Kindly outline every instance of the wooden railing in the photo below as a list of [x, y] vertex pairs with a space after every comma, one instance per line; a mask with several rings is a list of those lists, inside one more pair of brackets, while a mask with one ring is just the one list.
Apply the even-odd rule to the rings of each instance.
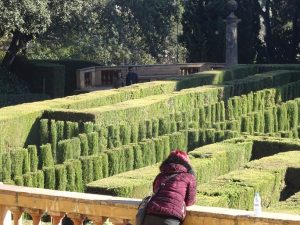
[[[81, 225], [86, 218], [92, 220], [95, 225], [101, 225], [108, 218], [116, 225], [134, 224], [136, 209], [141, 200], [108, 196], [59, 191], [0, 184], [0, 225], [11, 225], [10, 211], [13, 218], [13, 225], [21, 225], [21, 216], [24, 211], [30, 214], [34, 225], [40, 224], [41, 217], [45, 212], [52, 217], [52, 224], [56, 225], [61, 224], [62, 218], [66, 215], [73, 220], [74, 225]], [[220, 208], [192, 206], [187, 209], [187, 216], [183, 225], [248, 225], [252, 224], [259, 225], [300, 225], [300, 216], [296, 215], [269, 213], [264, 213], [259, 217], [254, 217], [250, 211], [236, 210]]]

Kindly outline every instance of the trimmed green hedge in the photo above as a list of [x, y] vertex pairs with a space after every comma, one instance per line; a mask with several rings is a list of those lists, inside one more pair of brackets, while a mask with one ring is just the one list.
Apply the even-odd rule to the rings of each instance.
[[297, 192], [297, 193], [293, 195], [284, 201], [281, 201], [270, 206], [267, 210], [268, 211], [279, 213], [278, 212], [284, 213], [295, 214], [299, 214], [300, 208], [300, 192]]
[[[7, 107], [0, 110], [0, 130], [6, 132], [0, 132], [0, 152], [6, 150], [5, 143], [8, 143], [12, 146], [25, 146], [29, 144], [34, 144], [38, 143], [39, 136], [38, 135], [38, 124], [37, 120], [41, 117], [44, 111], [48, 109], [60, 108], [71, 109], [83, 109], [112, 104], [130, 99], [139, 98], [154, 94], [165, 94], [172, 93], [176, 88], [176, 81], [161, 81], [159, 82], [152, 82], [145, 84], [140, 84], [129, 87], [114, 90], [100, 91], [77, 96], [75, 96], [30, 104], [30, 103], [14, 107]], [[250, 65], [242, 65], [231, 69], [232, 79], [237, 78], [239, 73], [241, 77], [245, 77], [257, 73], [257, 71], [261, 65], [256, 66]], [[228, 97], [228, 93], [219, 92], [218, 99], [225, 99]], [[84, 114], [83, 120], [93, 121], [94, 117], [93, 116]], [[216, 102], [210, 98], [205, 98], [205, 102]], [[68, 117], [75, 119], [74, 114], [69, 113]], [[111, 124], [111, 120], [108, 124]]]
[[[249, 210], [253, 208], [253, 198], [255, 192], [260, 192], [263, 207], [267, 207], [271, 204], [278, 202], [280, 198], [285, 198], [283, 189], [284, 184], [288, 186], [284, 188], [286, 189], [292, 186], [292, 188], [299, 187], [300, 181], [299, 177], [300, 169], [300, 151], [292, 151], [290, 152], [280, 153], [276, 155], [249, 162], [244, 170], [235, 171], [220, 177], [213, 181], [208, 183], [198, 185], [197, 203], [203, 205], [223, 207], [244, 209]], [[293, 173], [288, 171], [293, 167]]]
[[[222, 143], [205, 146], [189, 153], [191, 159], [191, 163], [197, 175], [197, 179], [200, 183], [209, 181], [214, 178], [220, 175], [239, 168], [245, 165], [249, 161], [251, 154], [251, 150], [252, 142], [244, 142], [239, 144], [232, 143]], [[126, 197], [135, 197], [140, 198], [150, 193], [153, 180], [158, 172], [158, 165], [156, 164], [124, 173], [119, 174], [111, 177], [92, 182], [86, 185], [87, 192], [114, 195]], [[156, 143], [159, 139], [155, 139]]]

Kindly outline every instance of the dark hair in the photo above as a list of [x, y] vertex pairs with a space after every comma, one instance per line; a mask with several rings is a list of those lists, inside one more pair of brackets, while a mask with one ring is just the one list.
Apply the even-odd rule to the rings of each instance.
[[182, 159], [178, 157], [174, 156], [169, 156], [168, 158], [164, 160], [160, 166], [160, 171], [162, 168], [162, 167], [168, 164], [174, 163], [175, 164], [179, 164], [184, 166], [190, 174], [195, 175], [195, 173], [192, 168], [190, 164]]
[[131, 66], [127, 68], [129, 69], [127, 70], [130, 70], [134, 68]]

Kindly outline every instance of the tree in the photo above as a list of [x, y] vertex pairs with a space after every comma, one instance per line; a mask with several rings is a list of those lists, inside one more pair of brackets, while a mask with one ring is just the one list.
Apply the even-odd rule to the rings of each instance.
[[264, 52], [261, 53], [262, 62], [275, 63], [293, 63], [297, 62], [297, 56], [300, 52], [299, 44], [300, 42], [300, 17], [299, 13], [300, 9], [300, 1], [294, 0], [259, 0], [260, 7], [259, 12], [263, 19], [264, 29]]
[[[72, 26], [62, 31], [60, 27], [54, 27], [38, 37], [27, 53], [30, 57], [49, 58], [77, 58], [96, 61], [102, 64], [109, 65], [125, 63], [126, 64], [136, 64], [134, 63], [146, 64], [158, 62], [162, 63], [168, 61], [176, 62], [176, 54], [177, 32], [176, 28], [177, 16], [181, 12], [182, 8], [180, 4], [176, 5], [168, 0], [155, 0], [151, 1], [143, 0], [132, 0], [128, 1], [118, 0], [108, 0], [110, 1], [96, 2], [85, 7], [81, 14], [85, 15], [82, 19], [77, 16], [75, 24], [80, 24], [80, 26]], [[185, 51], [178, 45], [180, 52]], [[159, 57], [165, 55], [168, 51], [167, 57]]]
[[[221, 62], [225, 62], [225, 24], [224, 20], [228, 15], [228, 10], [226, 6], [227, 1], [223, 0], [188, 0], [186, 4], [185, 12], [183, 18], [183, 33], [181, 40], [187, 47], [189, 54], [189, 61], [194, 62], [204, 61]], [[238, 28], [239, 58], [239, 63], [248, 63], [253, 62], [256, 55], [256, 46], [259, 46], [260, 42], [258, 38], [259, 28], [260, 30], [259, 19], [259, 15], [257, 12], [257, 6], [253, 0], [240, 0], [238, 3], [238, 8], [235, 13], [241, 20]]]
[[2, 66], [9, 68], [13, 61], [17, 53], [26, 48], [28, 43], [52, 27], [59, 26], [63, 27], [70, 22], [73, 17], [80, 14], [84, 1], [85, 0], [66, 0], [62, 1], [58, 0], [2, 0], [0, 3], [0, 7], [2, 11], [0, 15], [0, 36], [7, 34], [11, 34], [11, 42], [2, 62]]

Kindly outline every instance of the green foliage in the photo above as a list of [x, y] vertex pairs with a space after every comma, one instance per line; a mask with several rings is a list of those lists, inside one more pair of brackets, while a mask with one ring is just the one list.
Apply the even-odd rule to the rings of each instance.
[[87, 183], [93, 181], [93, 157], [89, 156], [82, 156], [78, 159], [80, 159], [82, 168], [82, 181], [84, 187]]
[[72, 162], [74, 166], [75, 174], [75, 179], [76, 191], [78, 192], [82, 192], [84, 191], [83, 180], [83, 176], [82, 165], [80, 160], [73, 160]]
[[47, 189], [52, 189], [54, 190], [56, 186], [55, 185], [56, 178], [55, 177], [56, 173], [55, 172], [55, 167], [53, 166], [51, 167], [43, 167], [43, 170], [42, 168], [44, 175], [44, 187]]
[[14, 181], [15, 185], [20, 186], [24, 186], [24, 183], [23, 176], [16, 176], [14, 179]]
[[153, 118], [152, 121], [152, 137], [156, 138], [157, 136], [158, 138], [159, 130], [159, 120], [155, 118]]
[[20, 150], [23, 155], [22, 170], [22, 174], [24, 174], [30, 171], [30, 165], [29, 154], [27, 149], [22, 149]]
[[113, 150], [108, 150], [106, 153], [108, 157], [108, 166], [109, 164], [108, 171], [108, 175], [111, 176], [112, 176], [119, 173], [119, 166], [120, 168], [119, 164], [123, 162], [120, 162], [119, 158], [119, 154], [118, 149], [111, 149]]
[[93, 176], [94, 174], [93, 180], [98, 180], [102, 178], [103, 178], [102, 160], [102, 157], [100, 156], [93, 156]]
[[164, 157], [164, 153], [163, 148], [164, 150], [164, 144], [162, 138], [158, 137], [158, 138], [153, 139], [155, 144], [155, 151], [156, 159], [156, 163], [161, 162], [163, 161]]
[[73, 147], [70, 139], [65, 139], [67, 140], [62, 140], [58, 142], [57, 149], [57, 163], [61, 164], [66, 161], [74, 158], [74, 154], [73, 150], [72, 146]]
[[[107, 149], [108, 130], [106, 127], [101, 127], [103, 126], [99, 125], [96, 124], [94, 129], [95, 129], [96, 132], [98, 132], [99, 140], [98, 144], [99, 150], [99, 152], [102, 152]], [[123, 141], [125, 142], [129, 141], [127, 140], [127, 135], [125, 135]], [[123, 137], [120, 133], [120, 138]], [[121, 133], [121, 125], [120, 127], [120, 131]], [[129, 138], [131, 134], [129, 132]], [[130, 129], [130, 127], [128, 127], [129, 131]], [[127, 130], [127, 128], [125, 128], [126, 132]], [[130, 138], [129, 140], [130, 143]]]
[[70, 141], [72, 148], [73, 153], [73, 157], [74, 159], [78, 159], [81, 153], [81, 145], [80, 138], [76, 137], [75, 137], [70, 140]]
[[142, 140], [146, 139], [146, 131], [147, 133], [146, 129], [146, 125], [145, 121], [140, 121], [138, 125], [139, 129], [138, 127], [138, 141], [144, 141]]
[[74, 191], [81, 192], [83, 191], [82, 174], [83, 176], [82, 171], [81, 164], [80, 160], [68, 160], [70, 161], [64, 162], [64, 163], [66, 171], [67, 180], [66, 189], [68, 191]]
[[50, 120], [50, 138], [49, 136], [52, 152], [52, 153], [54, 161], [56, 161], [56, 157], [57, 145], [58, 140], [56, 121], [54, 120]]
[[146, 137], [147, 139], [152, 138], [152, 122], [153, 121], [149, 120], [144, 121], [146, 122]]
[[2, 180], [4, 181], [9, 180], [11, 179], [12, 169], [12, 161], [10, 153], [3, 153], [2, 156], [2, 167], [3, 165], [2, 174]]
[[122, 145], [126, 145], [130, 143], [131, 139], [130, 141], [131, 137], [131, 128], [128, 124], [122, 123], [124, 124], [120, 124], [120, 140]]
[[13, 151], [12, 151], [10, 155], [11, 155], [11, 174], [13, 178], [17, 176], [22, 176], [23, 168], [23, 163], [24, 157], [23, 153], [21, 149], [17, 149]]
[[88, 134], [94, 131], [94, 124], [91, 122], [87, 122], [83, 123], [82, 133], [84, 133]]
[[78, 135], [78, 123], [69, 121], [66, 121], [65, 125], [64, 129], [65, 127], [64, 135], [65, 139], [69, 139]]
[[134, 145], [131, 147], [133, 147], [134, 157], [134, 169], [136, 169], [140, 168], [144, 166], [143, 161], [143, 153], [141, 149], [140, 145], [136, 144], [132, 144]]
[[89, 147], [88, 138], [86, 134], [79, 134], [80, 144], [81, 151], [80, 155], [83, 156], [88, 156], [89, 152]]
[[171, 133], [170, 132], [170, 122], [169, 117], [166, 116], [162, 118], [159, 118], [159, 136], [163, 135]]
[[98, 143], [98, 138], [99, 140], [98, 133], [96, 132], [92, 132], [87, 134], [89, 149], [89, 155], [94, 155], [98, 154], [99, 150]]
[[114, 148], [119, 147], [121, 143], [120, 140], [120, 129], [118, 125], [111, 125], [109, 126], [108, 127], [108, 143], [107, 147], [110, 149]]
[[[47, 167], [51, 167], [54, 166], [54, 163], [52, 155], [51, 146], [50, 144], [45, 144], [47, 145], [42, 145], [40, 148], [39, 162], [40, 164], [39, 168]], [[59, 155], [58, 156], [59, 158]], [[58, 160], [59, 162], [59, 159]]]
[[108, 166], [109, 166], [108, 162], [108, 158], [107, 154], [103, 153], [100, 153], [102, 166], [102, 173], [104, 178], [109, 176], [108, 173], [109, 173], [108, 170]]
[[191, 129], [193, 130], [188, 130], [188, 151], [195, 149], [197, 147], [199, 147], [199, 130], [195, 129]]
[[40, 142], [41, 146], [43, 144], [47, 144], [49, 141], [49, 132], [48, 123], [48, 119], [41, 119], [40, 122]]
[[65, 165], [61, 164], [62, 165], [57, 164], [56, 166], [55, 164], [55, 189], [58, 190], [65, 191], [67, 186], [67, 174]]
[[57, 141], [63, 140], [64, 138], [65, 122], [63, 121], [56, 121], [57, 133]]
[[24, 186], [31, 187], [35, 187], [33, 186], [33, 182], [32, 175], [29, 173], [25, 173], [27, 174], [23, 174], [23, 178]]

